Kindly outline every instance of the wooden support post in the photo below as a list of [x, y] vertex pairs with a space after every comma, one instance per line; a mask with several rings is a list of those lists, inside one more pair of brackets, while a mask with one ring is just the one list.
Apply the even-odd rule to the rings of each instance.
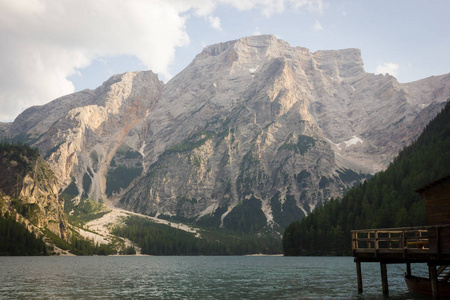
[[406, 236], [406, 232], [403, 228], [402, 233], [402, 243], [403, 253], [403, 257], [404, 259], [408, 257], [407, 256], [408, 249]]
[[434, 265], [428, 264], [429, 274], [431, 282], [432, 291], [432, 295], [434, 299], [438, 299], [439, 297], [438, 282], [438, 278], [437, 274], [436, 265]]
[[387, 270], [386, 263], [380, 262], [381, 276], [382, 282], [382, 286], [383, 294], [388, 294], [389, 292], [388, 287], [388, 283]]
[[356, 262], [357, 277], [358, 293], [362, 293], [363, 291], [362, 277], [361, 270], [361, 262], [359, 261]]
[[411, 275], [411, 263], [407, 262], [409, 263], [406, 263], [406, 273], [407, 275]]
[[377, 231], [375, 231], [375, 249], [376, 253], [378, 253], [379, 247], [379, 232]]

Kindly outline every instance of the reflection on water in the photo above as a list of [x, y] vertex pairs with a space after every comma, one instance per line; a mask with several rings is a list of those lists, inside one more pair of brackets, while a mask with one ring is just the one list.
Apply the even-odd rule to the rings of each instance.
[[[374, 263], [362, 264], [364, 294], [357, 294], [355, 266], [351, 257], [244, 257], [240, 256], [224, 257], [159, 257], [155, 256], [133, 257], [0, 257], [0, 299], [184, 299], [367, 299], [386, 299], [382, 294], [379, 264]], [[402, 277], [405, 270], [405, 265], [388, 265], [388, 275], [390, 294], [388, 299], [425, 299], [417, 295], [409, 294]], [[413, 274], [420, 271], [413, 269]]]

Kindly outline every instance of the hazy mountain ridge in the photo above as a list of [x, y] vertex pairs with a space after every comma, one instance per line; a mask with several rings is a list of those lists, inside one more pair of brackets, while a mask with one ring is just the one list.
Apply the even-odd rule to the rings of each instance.
[[[365, 73], [360, 51], [356, 49], [318, 51], [312, 53], [306, 48], [294, 47], [272, 36], [249, 37], [206, 47], [189, 66], [165, 85], [152, 72], [139, 72], [116, 75], [94, 91], [87, 90], [60, 98], [44, 106], [31, 108], [22, 113], [9, 128], [8, 137], [25, 140], [38, 147], [55, 172], [61, 184], [66, 187], [74, 177], [80, 196], [84, 193], [93, 199], [107, 201], [107, 196], [128, 209], [149, 214], [201, 219], [210, 218], [209, 223], [219, 225], [228, 224], [226, 217], [235, 218], [241, 204], [246, 203], [263, 214], [267, 224], [283, 224], [311, 211], [317, 204], [337, 196], [363, 177], [358, 173], [371, 173], [385, 168], [402, 147], [410, 143], [437, 112], [447, 98], [450, 82], [447, 75], [429, 78], [412, 83], [400, 84], [391, 76]], [[250, 205], [255, 198], [261, 207]]]

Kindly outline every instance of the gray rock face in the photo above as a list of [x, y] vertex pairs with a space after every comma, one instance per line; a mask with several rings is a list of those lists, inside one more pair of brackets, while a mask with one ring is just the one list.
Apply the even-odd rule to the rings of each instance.
[[74, 179], [80, 194], [98, 200], [115, 202], [128, 209], [148, 214], [195, 218], [199, 223], [216, 226], [240, 226], [237, 220], [251, 216], [264, 216], [265, 220], [260, 225], [284, 226], [291, 221], [309, 213], [317, 204], [342, 195], [343, 191], [362, 179], [364, 175], [384, 169], [402, 147], [410, 143], [437, 112], [449, 95], [450, 77], [445, 75], [407, 84], [399, 84], [394, 77], [365, 73], [359, 49], [311, 52], [307, 49], [290, 45], [272, 36], [255, 36], [206, 47], [189, 66], [165, 85], [151, 72], [137, 72], [114, 76], [94, 91], [88, 90], [63, 97], [41, 107], [30, 108], [17, 118], [8, 131], [9, 137], [20, 137], [39, 148], [56, 173], [61, 184], [66, 186]]

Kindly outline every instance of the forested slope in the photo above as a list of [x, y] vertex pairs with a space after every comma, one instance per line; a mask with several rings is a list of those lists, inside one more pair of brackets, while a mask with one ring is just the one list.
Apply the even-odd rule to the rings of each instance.
[[430, 182], [450, 173], [450, 102], [447, 103], [443, 110], [426, 127], [418, 139], [411, 145], [402, 150], [397, 157], [385, 171], [379, 173], [364, 183], [352, 189], [341, 199], [335, 199], [323, 206], [318, 208], [300, 222], [291, 223], [285, 230], [283, 238], [283, 249], [285, 255], [351, 255], [351, 237], [350, 230], [357, 229], [425, 225], [425, 209], [423, 197], [414, 191], [416, 189]]
[[[10, 143], [6, 141], [0, 141], [0, 255], [46, 255], [55, 254], [58, 248], [67, 250], [76, 255], [113, 254], [117, 252], [111, 245], [95, 245], [93, 241], [84, 238], [69, 226], [64, 208], [64, 199], [57, 196], [58, 188], [55, 176], [41, 156], [38, 149], [19, 143]], [[90, 211], [86, 207], [85, 201], [81, 201], [80, 210], [74, 210], [73, 205], [69, 211], [72, 221], [78, 225]]]
[[[0, 255], [19, 255], [23, 256], [34, 255], [47, 255], [47, 250], [42, 238], [29, 231], [25, 224], [16, 220], [15, 212], [17, 212], [24, 217], [28, 217], [32, 219], [36, 205], [25, 203], [21, 203], [18, 199], [14, 199], [8, 202], [8, 194], [14, 194], [15, 190], [20, 190], [20, 179], [24, 177], [26, 173], [30, 172], [32, 168], [30, 161], [35, 161], [39, 155], [39, 151], [22, 144], [13, 145], [8, 143], [0, 142]], [[14, 173], [9, 169], [5, 168], [5, 164], [13, 166]]]

